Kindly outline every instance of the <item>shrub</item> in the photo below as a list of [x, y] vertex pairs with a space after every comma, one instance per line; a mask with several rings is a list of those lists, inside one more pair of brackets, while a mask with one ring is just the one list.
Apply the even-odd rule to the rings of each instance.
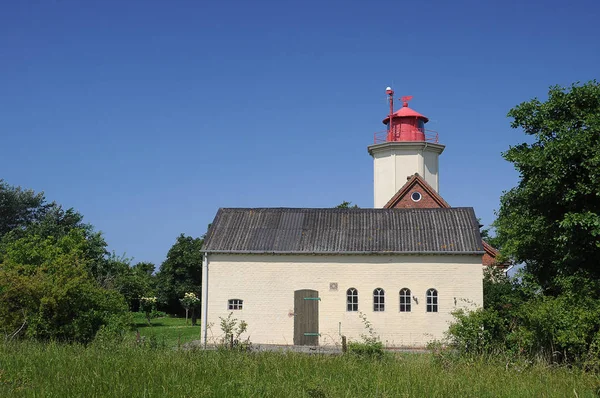
[[230, 312], [227, 318], [220, 317], [220, 327], [223, 333], [220, 343], [222, 348], [248, 350], [252, 346], [248, 337], [244, 340], [241, 339], [241, 335], [247, 331], [247, 323], [243, 320], [239, 321], [239, 324], [237, 318], [233, 318], [233, 312]]
[[364, 326], [366, 333], [361, 334], [362, 341], [358, 342], [348, 342], [348, 353], [359, 357], [382, 358], [384, 355], [384, 350], [383, 345], [375, 331], [370, 321], [369, 321], [364, 313], [359, 312], [359, 316]]
[[470, 312], [458, 311], [454, 313], [455, 321], [449, 328], [447, 336], [449, 344], [461, 354], [485, 354], [502, 352], [531, 359], [538, 358], [554, 363], [579, 364], [591, 369], [598, 366], [600, 350], [600, 300], [595, 295], [597, 281], [573, 277], [565, 278], [558, 283], [562, 288], [562, 292], [555, 296], [545, 295], [528, 278], [527, 274], [518, 282], [500, 278], [495, 281], [488, 279], [484, 285], [484, 308]]
[[152, 313], [157, 310], [156, 309], [157, 299], [156, 297], [141, 297], [140, 300], [140, 307], [141, 311], [145, 313], [148, 324], [151, 325]]

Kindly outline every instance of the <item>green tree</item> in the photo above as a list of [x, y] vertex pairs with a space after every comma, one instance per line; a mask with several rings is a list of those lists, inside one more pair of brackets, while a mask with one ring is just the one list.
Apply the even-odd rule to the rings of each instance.
[[337, 208], [343, 209], [354, 208], [358, 208], [358, 206], [356, 205], [352, 205], [352, 202], [344, 201], [343, 202], [336, 206], [334, 207]]
[[132, 266], [133, 271], [140, 275], [142, 275], [149, 278], [150, 279], [153, 277], [155, 269], [155, 264], [150, 262], [138, 262]]
[[[517, 186], [503, 195], [495, 227], [504, 253], [517, 263], [525, 263], [526, 271], [535, 277], [545, 292], [556, 295], [560, 293], [564, 284], [563, 278], [571, 276], [583, 278], [587, 281], [600, 280], [600, 162], [600, 85], [595, 80], [584, 84], [574, 84], [569, 88], [551, 87], [546, 102], [535, 99], [522, 103], [509, 111], [513, 128], [521, 128], [533, 140], [512, 147], [502, 155], [513, 164], [520, 174], [520, 180]], [[600, 288], [595, 294], [600, 296]]]
[[45, 202], [45, 198], [43, 193], [36, 193], [32, 191], [9, 185], [0, 178], [0, 239], [7, 233], [15, 229], [24, 227], [44, 215], [48, 206]]
[[116, 274], [114, 284], [114, 288], [122, 294], [128, 304], [130, 311], [137, 312], [140, 308], [140, 297], [153, 296], [155, 291], [155, 277], [153, 273], [155, 267], [153, 263], [143, 262], [138, 263], [130, 267], [128, 259], [121, 259], [121, 268]]
[[6, 246], [13, 242], [28, 236], [37, 236], [57, 242], [74, 230], [78, 230], [84, 237], [85, 243], [81, 250], [89, 270], [94, 277], [101, 282], [105, 279], [114, 279], [114, 275], [118, 270], [111, 257], [106, 249], [107, 244], [100, 232], [96, 232], [91, 224], [83, 223], [83, 216], [73, 209], [64, 210], [61, 206], [55, 203], [44, 205], [43, 214], [39, 214], [35, 219], [20, 227], [13, 229], [4, 235], [0, 241], [0, 253], [4, 252]]
[[[201, 295], [202, 275], [202, 255], [201, 250], [203, 242], [202, 238], [194, 238], [181, 234], [175, 243], [168, 252], [166, 260], [163, 262], [157, 275], [157, 295], [166, 312], [173, 314], [183, 314], [184, 310], [179, 300], [188, 292], [195, 293], [198, 297]], [[192, 323], [194, 324], [196, 319], [194, 308], [192, 308]]]
[[54, 340], [86, 343], [92, 340], [102, 325], [106, 325], [114, 319], [125, 316], [126, 307], [122, 296], [115, 291], [103, 288], [91, 277], [84, 252], [87, 244], [84, 231], [74, 229], [59, 239], [47, 238], [37, 235], [29, 235], [11, 242], [5, 246], [5, 251], [0, 260], [0, 329], [6, 337], [13, 337], [23, 335], [42, 340]]

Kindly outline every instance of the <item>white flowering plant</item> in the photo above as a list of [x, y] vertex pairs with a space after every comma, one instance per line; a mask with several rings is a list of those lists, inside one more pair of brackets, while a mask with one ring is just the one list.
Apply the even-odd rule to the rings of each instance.
[[157, 298], [155, 297], [141, 297], [140, 300], [140, 309], [145, 313], [148, 324], [151, 324], [151, 316], [152, 312], [156, 310]]
[[190, 309], [192, 309], [197, 306], [200, 302], [200, 300], [195, 293], [191, 292], [189, 292], [184, 294], [184, 296], [180, 301], [180, 302], [185, 309], [186, 311], [186, 326], [188, 322], [188, 314]]

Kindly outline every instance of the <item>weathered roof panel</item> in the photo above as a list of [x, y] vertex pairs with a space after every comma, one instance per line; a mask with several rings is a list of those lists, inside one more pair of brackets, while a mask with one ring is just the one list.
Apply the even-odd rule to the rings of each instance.
[[203, 251], [226, 253], [303, 253], [307, 254], [414, 253], [482, 254], [484, 250], [479, 230], [479, 225], [472, 208], [394, 209], [339, 209], [335, 208], [321, 209], [297, 208], [223, 208], [218, 211], [205, 240]]

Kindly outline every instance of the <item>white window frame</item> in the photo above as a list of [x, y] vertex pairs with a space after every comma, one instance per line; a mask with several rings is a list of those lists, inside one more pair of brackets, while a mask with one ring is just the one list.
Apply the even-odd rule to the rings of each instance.
[[354, 312], [358, 311], [358, 292], [356, 288], [350, 287], [352, 288], [347, 289], [346, 294], [346, 310], [349, 312]]
[[411, 290], [408, 288], [402, 288], [399, 292], [399, 311], [402, 312], [411, 312]]
[[241, 299], [229, 299], [228, 302], [228, 310], [235, 311], [244, 309], [243, 308], [243, 300]]
[[373, 311], [376, 312], [384, 312], [385, 310], [385, 292], [383, 288], [379, 288], [374, 289], [373, 294]]
[[426, 295], [426, 311], [429, 312], [439, 312], [439, 297], [438, 292], [435, 288], [431, 288], [427, 290]]

